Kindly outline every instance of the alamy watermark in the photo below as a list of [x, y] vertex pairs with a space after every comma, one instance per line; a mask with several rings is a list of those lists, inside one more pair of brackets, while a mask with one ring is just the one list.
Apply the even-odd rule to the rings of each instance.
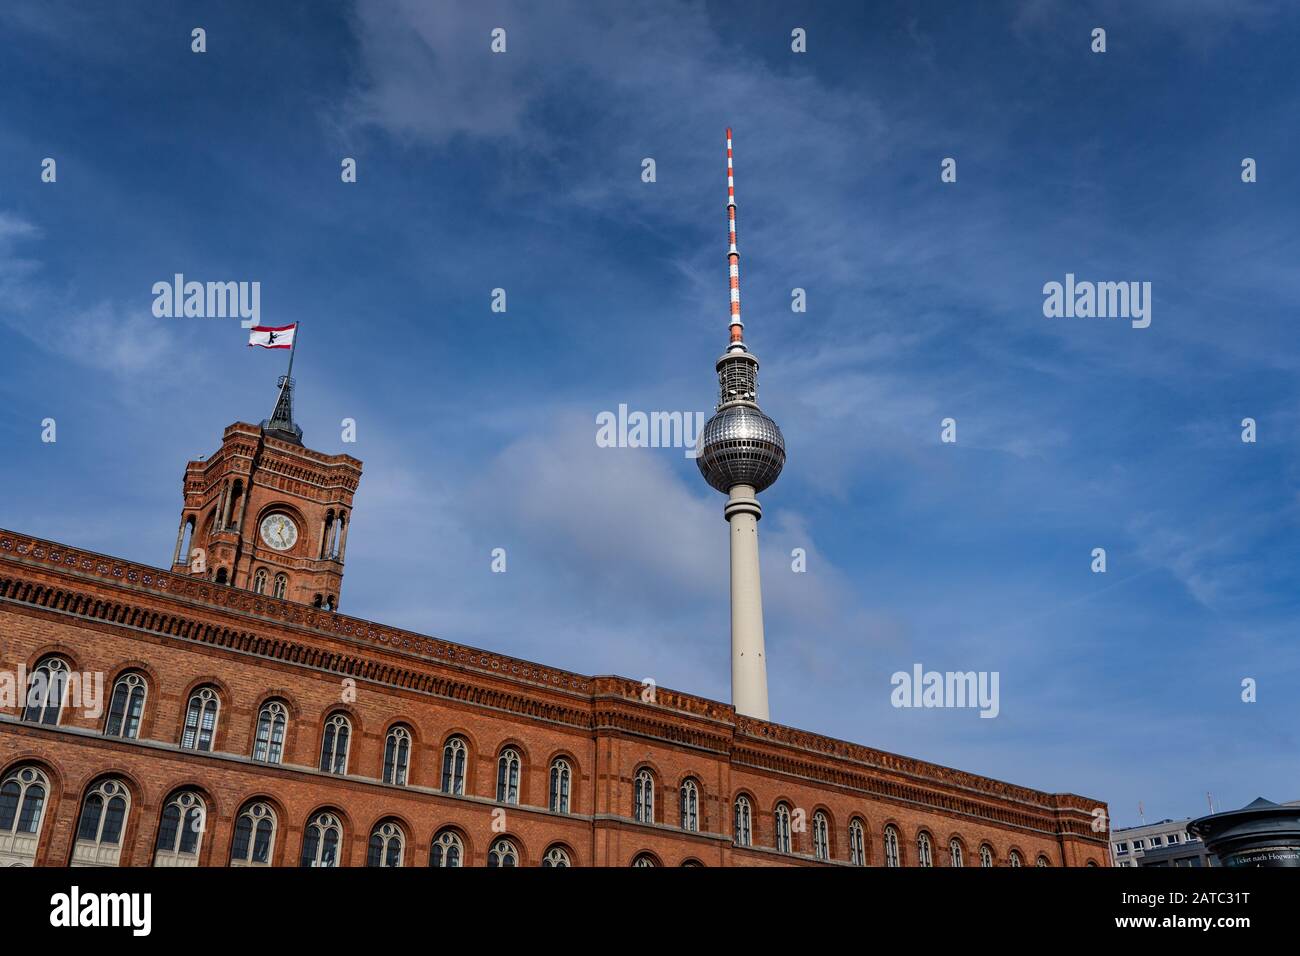
[[1049, 281], [1043, 285], [1043, 315], [1049, 318], [1129, 318], [1133, 328], [1147, 328], [1151, 325], [1152, 285], [1150, 281], [1108, 282], [1076, 281], [1074, 273], [1066, 273], [1065, 282]]
[[154, 316], [160, 318], [183, 317], [212, 318], [240, 317], [242, 327], [249, 328], [260, 324], [260, 281], [242, 281], [210, 282], [186, 281], [183, 273], [175, 273], [172, 282], [161, 281], [154, 283], [151, 291], [155, 297], [152, 310]]
[[980, 708], [980, 718], [995, 718], [1000, 712], [999, 684], [1000, 672], [949, 672], [925, 671], [920, 663], [915, 663], [911, 672], [897, 671], [890, 677], [894, 689], [891, 693], [891, 704], [896, 708]]
[[151, 931], [151, 894], [147, 892], [119, 893], [97, 892], [83, 892], [74, 884], [67, 893], [56, 893], [50, 899], [51, 911], [49, 919], [50, 925], [57, 928], [102, 927], [130, 928], [135, 937], [149, 936]]
[[629, 448], [647, 447], [683, 448], [685, 457], [694, 459], [699, 456], [699, 439], [705, 424], [704, 412], [630, 411], [625, 403], [620, 403], [617, 413], [603, 410], [596, 415], [596, 445], [602, 448]]
[[97, 719], [103, 714], [104, 690], [104, 674], [100, 672], [73, 672], [40, 667], [30, 672], [21, 664], [17, 671], [0, 671], [0, 708], [16, 709], [20, 707], [36, 710], [61, 711], [66, 708], [76, 709], [89, 719]]

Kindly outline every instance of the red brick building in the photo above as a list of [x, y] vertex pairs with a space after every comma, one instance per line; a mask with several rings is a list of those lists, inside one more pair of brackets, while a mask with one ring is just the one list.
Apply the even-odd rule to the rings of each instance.
[[1092, 831], [1097, 800], [1041, 792], [735, 714], [730, 705], [625, 679], [576, 674], [337, 614], [348, 523], [362, 463], [311, 451], [273, 423], [230, 425], [218, 453], [185, 469], [183, 518], [172, 568], [161, 570], [4, 530], [0, 538], [0, 865], [599, 865], [1107, 866], [1107, 833]]

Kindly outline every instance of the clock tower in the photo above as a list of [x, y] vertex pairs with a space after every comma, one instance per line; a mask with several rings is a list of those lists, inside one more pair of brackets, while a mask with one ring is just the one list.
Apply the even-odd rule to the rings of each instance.
[[188, 462], [183, 479], [183, 509], [173, 559], [173, 572], [205, 577], [214, 582], [331, 610], [337, 610], [354, 495], [360, 479], [362, 462], [348, 455], [328, 455], [306, 448], [292, 414], [292, 380], [281, 377], [279, 397], [272, 417], [258, 425], [238, 422], [226, 427], [220, 448], [210, 457]]

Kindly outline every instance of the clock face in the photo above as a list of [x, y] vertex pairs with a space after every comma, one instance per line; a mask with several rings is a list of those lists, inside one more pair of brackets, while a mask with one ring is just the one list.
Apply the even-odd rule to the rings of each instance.
[[270, 547], [276, 550], [283, 551], [292, 548], [298, 539], [298, 530], [294, 521], [285, 514], [278, 513], [269, 515], [262, 520], [260, 527], [261, 539]]

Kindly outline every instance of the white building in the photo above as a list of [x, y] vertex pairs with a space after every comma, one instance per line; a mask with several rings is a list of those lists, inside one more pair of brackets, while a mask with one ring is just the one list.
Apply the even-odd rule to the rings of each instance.
[[1188, 834], [1187, 827], [1192, 817], [1179, 820], [1169, 820], [1111, 831], [1111, 852], [1115, 867], [1131, 867], [1141, 865], [1138, 861], [1149, 851], [1160, 850], [1190, 842], [1200, 843]]

